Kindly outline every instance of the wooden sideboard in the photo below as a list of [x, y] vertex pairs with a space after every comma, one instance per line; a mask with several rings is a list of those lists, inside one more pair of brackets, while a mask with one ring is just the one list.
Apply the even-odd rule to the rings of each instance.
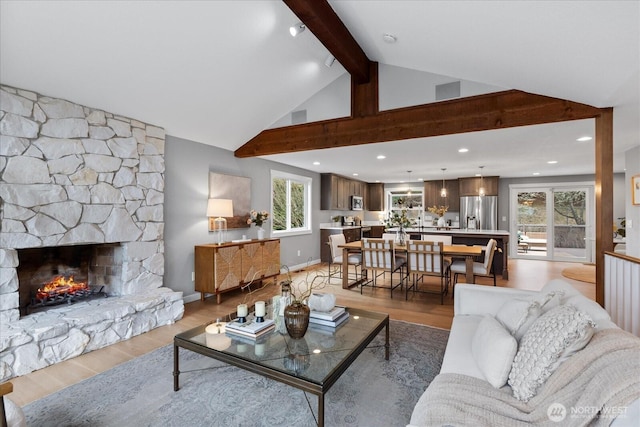
[[205, 294], [216, 294], [217, 303], [221, 303], [221, 294], [236, 289], [251, 282], [259, 282], [267, 278], [277, 276], [280, 271], [280, 239], [266, 239], [264, 240], [253, 240], [235, 243], [197, 245], [194, 250], [195, 276], [195, 290], [201, 293], [201, 300], [205, 300]]

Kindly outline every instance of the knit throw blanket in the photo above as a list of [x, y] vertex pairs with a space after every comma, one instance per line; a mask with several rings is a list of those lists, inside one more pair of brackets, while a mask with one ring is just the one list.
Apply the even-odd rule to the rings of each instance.
[[[523, 426], [532, 424], [561, 426], [607, 426], [618, 416], [624, 416], [626, 407], [640, 396], [640, 339], [622, 330], [615, 328], [597, 332], [586, 347], [561, 364], [540, 389], [537, 395], [525, 403], [514, 398], [509, 385], [499, 389], [493, 388], [487, 381], [459, 374], [440, 374], [432, 382], [420, 399], [412, 416], [409, 427], [428, 426]], [[560, 423], [550, 421], [554, 417], [564, 417]]]

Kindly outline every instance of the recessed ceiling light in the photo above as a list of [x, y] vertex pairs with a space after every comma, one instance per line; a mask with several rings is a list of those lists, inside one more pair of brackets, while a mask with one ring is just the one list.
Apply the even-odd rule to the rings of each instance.
[[391, 44], [395, 43], [397, 41], [397, 37], [391, 34], [390, 34], [387, 33], [382, 36], [384, 42]]
[[465, 148], [461, 148], [457, 151], [460, 153], [465, 153], [469, 151], [469, 149]]
[[380, 180], [375, 180], [376, 183], [380, 183]]
[[578, 138], [577, 141], [582, 142], [588, 141], [592, 140], [592, 137], [588, 136], [585, 136]]
[[387, 158], [386, 157], [385, 155], [378, 155], [376, 158], [380, 160], [383, 159]]
[[320, 162], [319, 161], [315, 161], [314, 160], [313, 165], [320, 165]]
[[351, 175], [355, 176], [358, 176], [358, 173], [354, 173]]
[[549, 164], [556, 164], [559, 162], [555, 160], [551, 160], [551, 161], [546, 162]]
[[536, 176], [541, 174], [538, 172], [534, 172], [532, 175]]

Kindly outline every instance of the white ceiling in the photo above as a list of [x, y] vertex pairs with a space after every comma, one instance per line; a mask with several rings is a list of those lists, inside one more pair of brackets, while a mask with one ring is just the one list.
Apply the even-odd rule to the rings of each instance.
[[[330, 68], [323, 66], [327, 51], [308, 30], [294, 39], [288, 33], [288, 27], [299, 20], [281, 1], [0, 1], [0, 82], [163, 126], [168, 134], [233, 151], [345, 73], [339, 63]], [[390, 65], [434, 73], [604, 107], [614, 107], [614, 171], [621, 172], [624, 167], [624, 152], [640, 143], [640, 1], [400, 1], [333, 0], [329, 2], [371, 60]], [[438, 179], [444, 176], [440, 168], [447, 167], [446, 178], [474, 175], [484, 164], [484, 174], [513, 177], [594, 173], [593, 142], [577, 143], [576, 137], [593, 134], [593, 120], [566, 123], [272, 156], [267, 158], [311, 170], [349, 175], [355, 172], [365, 181], [395, 182], [409, 178]], [[398, 43], [388, 44], [381, 40], [384, 33], [395, 34]], [[461, 145], [471, 150], [463, 156], [456, 151]], [[382, 162], [374, 159], [380, 153], [388, 157]], [[557, 159], [555, 166], [545, 163]]]

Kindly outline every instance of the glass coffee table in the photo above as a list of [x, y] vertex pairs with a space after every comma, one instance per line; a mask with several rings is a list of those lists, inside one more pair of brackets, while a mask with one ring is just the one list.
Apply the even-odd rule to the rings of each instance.
[[324, 396], [327, 392], [353, 362], [381, 331], [385, 328], [385, 359], [389, 360], [389, 314], [380, 313], [357, 309], [347, 308], [349, 319], [336, 328], [310, 324], [304, 338], [293, 340], [287, 333], [281, 317], [276, 318], [276, 329], [254, 340], [229, 334], [209, 334], [204, 330], [214, 321], [174, 336], [174, 391], [179, 391], [179, 349], [183, 348], [267, 377], [316, 395], [318, 399], [317, 425], [324, 426]]

